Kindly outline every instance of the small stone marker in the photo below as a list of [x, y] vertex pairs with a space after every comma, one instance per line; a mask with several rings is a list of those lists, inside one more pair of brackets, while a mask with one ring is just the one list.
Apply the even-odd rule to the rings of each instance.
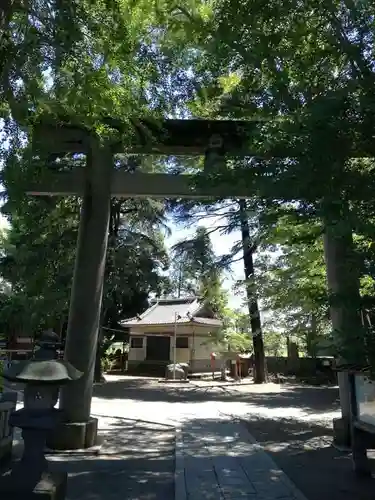
[[172, 364], [167, 365], [166, 372], [166, 379], [171, 380], [175, 379], [176, 380], [186, 380], [187, 378], [188, 363], [176, 363], [176, 365]]

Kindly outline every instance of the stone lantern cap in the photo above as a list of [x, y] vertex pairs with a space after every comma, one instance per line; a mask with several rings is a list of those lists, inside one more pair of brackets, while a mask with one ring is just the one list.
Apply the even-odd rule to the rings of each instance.
[[12, 366], [3, 373], [3, 377], [10, 381], [16, 382], [42, 385], [47, 384], [54, 384], [61, 385], [71, 381], [78, 380], [83, 374], [68, 362], [63, 360], [31, 360], [27, 361], [22, 361]]
[[60, 338], [57, 333], [56, 333], [51, 329], [47, 329], [49, 330], [44, 331], [41, 336], [39, 340], [35, 343], [40, 346], [51, 346], [56, 347], [60, 345], [61, 343]]

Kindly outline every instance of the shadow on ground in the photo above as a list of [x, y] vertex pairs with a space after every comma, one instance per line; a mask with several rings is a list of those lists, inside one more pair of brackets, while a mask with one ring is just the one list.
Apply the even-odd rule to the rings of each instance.
[[67, 500], [174, 500], [174, 459], [175, 431], [173, 427], [143, 421], [120, 418], [113, 418], [110, 423], [104, 431], [106, 440], [99, 456], [73, 456], [50, 456], [51, 466], [54, 470], [63, 470], [69, 473]]
[[[154, 382], [150, 383], [148, 379], [124, 379], [117, 381], [112, 381], [95, 386], [94, 396], [103, 399], [130, 399], [151, 402], [188, 402], [195, 403], [211, 401], [224, 402], [232, 401], [243, 402], [268, 408], [283, 408], [296, 407], [308, 413], [334, 411], [339, 408], [338, 391], [337, 387], [327, 386], [322, 387], [285, 385], [282, 392], [261, 392], [260, 386], [246, 385], [211, 385], [207, 383], [198, 385], [193, 383], [178, 386]], [[257, 388], [255, 392], [252, 388]]]
[[334, 498], [338, 500], [374, 500], [375, 481], [371, 479], [358, 479], [353, 472], [350, 454], [337, 451], [332, 445], [332, 429], [326, 426], [289, 419], [281, 419], [273, 420], [261, 418], [256, 418], [244, 423], [249, 431], [270, 455], [276, 463], [305, 495], [308, 500], [330, 500]]

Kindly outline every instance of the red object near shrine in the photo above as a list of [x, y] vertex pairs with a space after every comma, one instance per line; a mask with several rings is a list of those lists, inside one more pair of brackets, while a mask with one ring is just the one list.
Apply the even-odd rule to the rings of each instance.
[[213, 351], [210, 355], [210, 360], [211, 366], [212, 376], [214, 379], [215, 365], [216, 355]]

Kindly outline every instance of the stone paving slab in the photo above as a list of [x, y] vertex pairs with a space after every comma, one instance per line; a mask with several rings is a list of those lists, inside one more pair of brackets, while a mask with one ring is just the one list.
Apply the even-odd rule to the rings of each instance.
[[177, 430], [176, 443], [175, 500], [238, 500], [242, 499], [255, 500], [307, 500], [305, 496], [301, 493], [265, 452], [239, 421], [218, 421], [205, 419], [186, 423]]

